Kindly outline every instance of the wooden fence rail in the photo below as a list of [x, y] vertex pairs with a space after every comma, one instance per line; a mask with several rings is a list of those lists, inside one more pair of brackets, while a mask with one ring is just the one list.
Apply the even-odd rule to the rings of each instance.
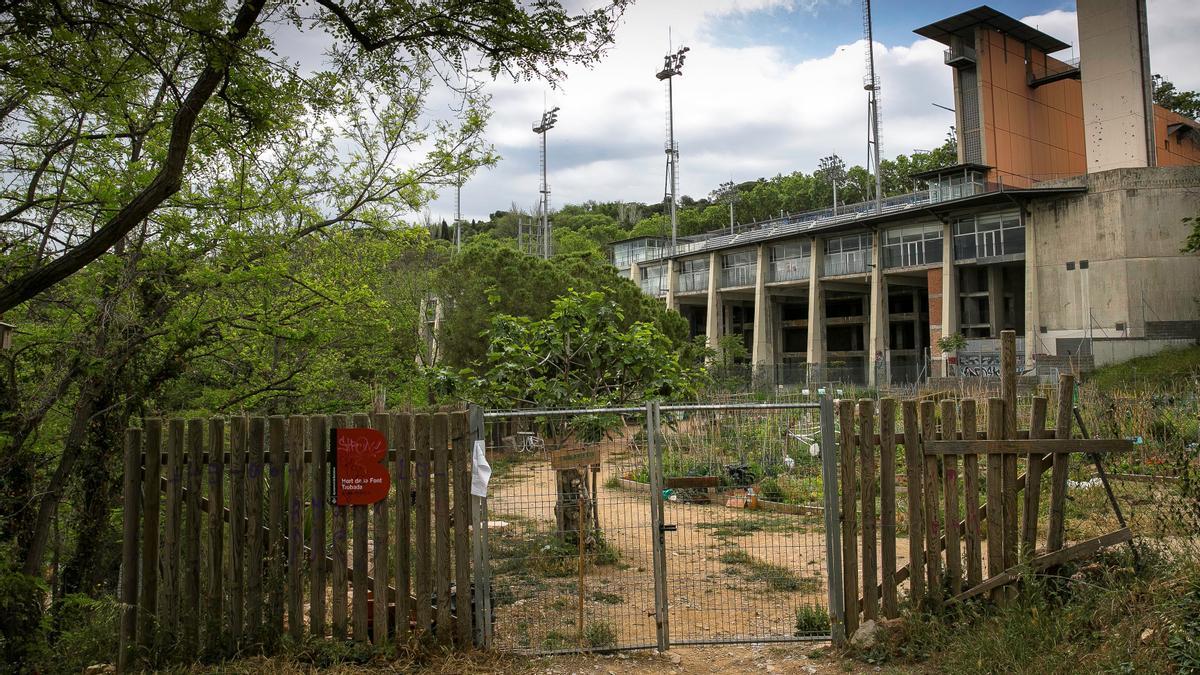
[[[1008, 331], [1002, 338], [1002, 396], [984, 401], [900, 401], [902, 435], [895, 431], [897, 400], [839, 402], [842, 559], [842, 587], [846, 600], [845, 633], [850, 637], [862, 620], [898, 617], [901, 585], [908, 580], [908, 595], [916, 604], [929, 606], [986, 594], [999, 604], [1009, 600], [1022, 563], [1039, 570], [1130, 539], [1128, 528], [1065, 547], [1065, 504], [1070, 455], [1122, 452], [1132, 449], [1129, 441], [1071, 438], [1074, 377], [1060, 375], [1055, 429], [1046, 429], [1050, 401], [1043, 397], [1034, 398], [1028, 429], [1016, 429], [1014, 336]], [[897, 460], [903, 456], [907, 499], [900, 516], [896, 506]], [[907, 528], [909, 562], [897, 568], [897, 520]], [[1048, 517], [1044, 531], [1039, 530], [1043, 474], [1051, 471]], [[986, 415], [986, 434], [978, 430], [980, 406]], [[1019, 459], [1024, 461], [1026, 473], [1018, 475]]]
[[[180, 660], [277, 649], [282, 639], [330, 638], [406, 646], [438, 644], [466, 649], [474, 636], [471, 561], [470, 459], [466, 411], [361, 415], [244, 417], [202, 419], [146, 419], [142, 428], [126, 431], [119, 669], [134, 670], [143, 659]], [[385, 465], [393, 485], [386, 499], [368, 506], [329, 505], [329, 429], [350, 426], [376, 428], [389, 442]]]

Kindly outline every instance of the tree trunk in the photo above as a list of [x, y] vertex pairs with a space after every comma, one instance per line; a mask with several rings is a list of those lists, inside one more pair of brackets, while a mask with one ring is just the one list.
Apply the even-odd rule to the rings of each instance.
[[[593, 543], [594, 536], [588, 533], [588, 525], [592, 519], [592, 505], [586, 477], [586, 470], [568, 469], [556, 471], [557, 497], [555, 511], [558, 535], [566, 543], [577, 546], [581, 525], [585, 534], [585, 546], [590, 547]], [[584, 501], [581, 520], [580, 500]]]

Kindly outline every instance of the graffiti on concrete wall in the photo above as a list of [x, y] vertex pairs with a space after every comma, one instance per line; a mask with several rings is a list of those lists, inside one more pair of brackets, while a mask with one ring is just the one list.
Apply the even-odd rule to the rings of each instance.
[[[1001, 373], [1001, 356], [999, 351], [991, 352], [960, 352], [957, 356], [958, 374], [964, 377], [999, 377]], [[1032, 372], [1033, 368], [1026, 368], [1024, 354], [1019, 350], [1016, 355], [1016, 369], [1019, 376]]]

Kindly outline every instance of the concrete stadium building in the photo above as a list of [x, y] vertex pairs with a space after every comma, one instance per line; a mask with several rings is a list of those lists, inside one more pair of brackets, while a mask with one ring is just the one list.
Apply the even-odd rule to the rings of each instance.
[[[1200, 214], [1200, 123], [1152, 104], [1143, 0], [1078, 0], [1079, 63], [1056, 59], [1068, 44], [984, 5], [914, 31], [944, 44], [947, 73], [954, 81], [958, 164], [915, 176], [927, 189], [898, 197], [800, 214], [681, 239], [673, 251], [669, 238], [637, 238], [612, 244], [612, 263], [688, 319], [694, 334], [705, 335], [714, 349], [722, 335], [741, 336], [757, 376], [781, 383], [836, 379], [874, 384], [907, 382], [951, 374], [996, 374], [1000, 330], [1016, 330], [1024, 370], [1086, 369], [1200, 339], [1200, 257], [1179, 252], [1188, 230], [1182, 219]], [[968, 344], [953, 357], [938, 353], [939, 336], [960, 333]]]

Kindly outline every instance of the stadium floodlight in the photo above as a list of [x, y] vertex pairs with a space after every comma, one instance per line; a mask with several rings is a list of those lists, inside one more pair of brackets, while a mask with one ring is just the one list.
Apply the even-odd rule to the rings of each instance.
[[667, 119], [667, 141], [665, 149], [667, 156], [667, 187], [665, 199], [668, 203], [671, 226], [671, 252], [674, 253], [677, 247], [677, 201], [679, 149], [674, 140], [673, 109], [673, 77], [681, 75], [686, 55], [690, 48], [682, 47], [676, 51], [665, 55], [663, 69], [656, 73], [656, 78], [661, 81], [666, 79], [668, 104]]
[[551, 232], [548, 218], [549, 198], [550, 192], [547, 177], [547, 156], [546, 133], [555, 126], [557, 119], [557, 114], [560, 108], [556, 106], [552, 109], [543, 112], [540, 123], [534, 123], [532, 128], [533, 132], [541, 136], [541, 157], [542, 183], [540, 192], [542, 197], [541, 210], [541, 232], [543, 239], [542, 253], [544, 258], [549, 258], [551, 254]]

